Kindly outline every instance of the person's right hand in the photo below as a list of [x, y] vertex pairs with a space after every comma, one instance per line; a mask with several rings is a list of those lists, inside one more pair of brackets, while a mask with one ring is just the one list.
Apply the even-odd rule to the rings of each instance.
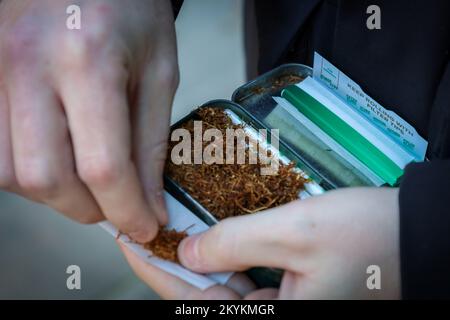
[[158, 223], [165, 224], [167, 219], [162, 192], [162, 178], [172, 101], [178, 84], [178, 70], [173, 15], [169, 0], [102, 0], [76, 1], [81, 8], [81, 30], [69, 30], [66, 26], [67, 8], [74, 1], [66, 0], [2, 0], [0, 4], [0, 187], [46, 204], [67, 216], [83, 223], [92, 223], [106, 218], [138, 242], [149, 241], [157, 234]]
[[[225, 286], [217, 285], [202, 291], [176, 277], [148, 264], [122, 244], [120, 246], [134, 272], [163, 298], [172, 299], [359, 299], [397, 299], [401, 297], [398, 188], [367, 188], [345, 188], [329, 191], [324, 194], [297, 201], [256, 213], [225, 219], [203, 233], [192, 235], [181, 242], [178, 248], [178, 256], [184, 267], [202, 274], [214, 272], [243, 271], [253, 267], [265, 267], [278, 268], [285, 271], [279, 288], [266, 288], [256, 289], [249, 279], [239, 273], [235, 274]], [[368, 286], [372, 271], [368, 273], [368, 267], [378, 266], [380, 286], [375, 290]]]

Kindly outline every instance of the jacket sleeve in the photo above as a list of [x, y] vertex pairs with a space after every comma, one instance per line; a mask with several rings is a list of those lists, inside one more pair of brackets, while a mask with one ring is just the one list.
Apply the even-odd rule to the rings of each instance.
[[450, 298], [450, 160], [437, 160], [429, 162], [410, 164], [406, 169], [400, 188], [399, 200], [400, 204], [400, 242], [402, 286], [402, 295], [404, 299], [439, 298]]
[[448, 61], [443, 70], [441, 80], [437, 90], [430, 116], [430, 123], [428, 133], [429, 148], [428, 155], [433, 160], [429, 162], [410, 164], [406, 169], [400, 188], [399, 202], [400, 206], [400, 240], [402, 287], [403, 298], [450, 298], [450, 65]]

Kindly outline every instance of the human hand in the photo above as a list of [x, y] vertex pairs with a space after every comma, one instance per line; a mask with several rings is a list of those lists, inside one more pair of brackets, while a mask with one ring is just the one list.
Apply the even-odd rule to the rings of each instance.
[[81, 8], [81, 30], [66, 29], [66, 8], [74, 1], [64, 0], [5, 0], [0, 3], [0, 187], [46, 204], [69, 217], [84, 223], [92, 223], [107, 218], [121, 230], [140, 242], [149, 241], [157, 234], [158, 223], [165, 224], [167, 220], [162, 192], [162, 178], [172, 101], [178, 84], [178, 70], [173, 15], [169, 0], [92, 0], [76, 1]]
[[[130, 264], [138, 276], [163, 297], [171, 299], [200, 298], [294, 299], [371, 299], [375, 298], [392, 299], [400, 298], [399, 241], [398, 189], [378, 188], [350, 188], [327, 192], [326, 194], [295, 202], [262, 212], [224, 220], [204, 233], [187, 238], [180, 244], [178, 254], [183, 265], [192, 270], [203, 273], [227, 271], [243, 271], [251, 267], [260, 266], [279, 268], [285, 270], [280, 288], [274, 289], [266, 288], [255, 290], [246, 282], [236, 290], [223, 286], [215, 286], [203, 292], [189, 285], [183, 281], [143, 262], [125, 247], [121, 246]], [[381, 290], [369, 290], [365, 284], [369, 275], [365, 272], [370, 265], [378, 265], [381, 270]]]

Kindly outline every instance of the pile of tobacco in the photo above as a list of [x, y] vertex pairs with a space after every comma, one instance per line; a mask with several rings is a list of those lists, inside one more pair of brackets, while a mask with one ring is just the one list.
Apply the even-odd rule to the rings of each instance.
[[[174, 164], [170, 159], [171, 150], [176, 143], [170, 141], [168, 155], [165, 168], [165, 174], [173, 180], [218, 219], [247, 214], [278, 206], [294, 200], [298, 198], [298, 193], [304, 188], [304, 184], [307, 180], [294, 170], [294, 164], [284, 165], [280, 162], [278, 174], [274, 175], [260, 175], [261, 164], [248, 164], [248, 160], [243, 164], [192, 164]], [[243, 127], [234, 124], [223, 110], [210, 107], [204, 107], [197, 111], [197, 120], [202, 120], [203, 132], [209, 128], [215, 128], [220, 130], [225, 138], [225, 129], [238, 129]], [[194, 128], [194, 120], [190, 120], [180, 125], [191, 133], [191, 146], [193, 146]], [[249, 147], [245, 149], [247, 159], [248, 158]], [[209, 142], [204, 143], [204, 148]]]
[[152, 251], [152, 254], [160, 258], [170, 261], [178, 263], [177, 249], [181, 241], [188, 236], [185, 231], [181, 232], [174, 230], [160, 229], [156, 238], [151, 241], [144, 244], [143, 245], [145, 249]]

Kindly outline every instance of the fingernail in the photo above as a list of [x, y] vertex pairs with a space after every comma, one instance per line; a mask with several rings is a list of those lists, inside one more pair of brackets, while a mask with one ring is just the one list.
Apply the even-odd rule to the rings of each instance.
[[154, 239], [156, 236], [158, 232], [158, 228], [153, 226], [156, 224], [154, 222], [150, 227], [150, 228], [146, 230], [142, 230], [131, 232], [127, 235], [133, 240], [139, 243], [145, 243]]
[[139, 243], [145, 243], [149, 237], [149, 235], [141, 231], [137, 231], [135, 232], [131, 232], [128, 234], [129, 238], [133, 241], [135, 241]]
[[180, 244], [178, 251], [180, 260], [182, 264], [188, 268], [193, 269], [199, 268], [200, 264], [199, 241], [203, 234], [204, 233], [200, 233], [191, 236], [183, 240]]

